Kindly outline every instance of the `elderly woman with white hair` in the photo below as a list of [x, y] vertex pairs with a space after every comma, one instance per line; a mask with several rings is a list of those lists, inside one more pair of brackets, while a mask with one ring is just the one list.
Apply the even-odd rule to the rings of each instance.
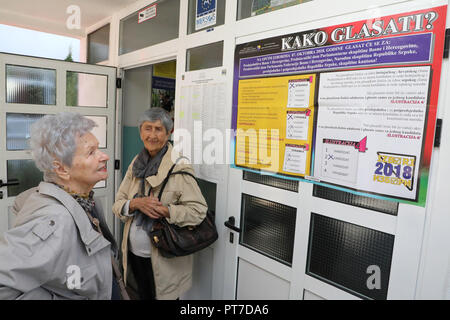
[[[168, 258], [164, 257], [152, 243], [149, 234], [156, 219], [165, 219], [170, 223], [181, 227], [201, 224], [206, 215], [207, 209], [206, 202], [195, 179], [191, 176], [186, 174], [174, 174], [182, 172], [194, 173], [192, 166], [177, 161], [180, 155], [175, 154], [169, 139], [173, 126], [173, 122], [169, 113], [162, 108], [156, 107], [146, 110], [139, 119], [139, 127], [140, 137], [144, 145], [142, 151], [133, 159], [119, 188], [113, 208], [113, 212], [125, 223], [122, 246], [122, 257], [125, 281], [127, 278], [128, 262], [136, 282], [140, 300], [169, 299], [177, 299], [192, 286], [193, 258], [192, 254], [185, 256]], [[171, 169], [173, 173], [168, 180], [163, 190], [162, 186]], [[160, 200], [157, 199], [162, 190]]]
[[99, 150], [98, 141], [90, 131], [96, 126], [95, 122], [77, 113], [64, 112], [56, 115], [47, 115], [32, 125], [30, 143], [35, 164], [44, 174], [44, 180], [32, 192], [28, 191], [22, 196], [16, 197], [23, 203], [16, 203], [17, 216], [15, 226], [6, 232], [0, 239], [0, 299], [112, 299], [114, 283], [111, 262], [111, 246], [116, 244], [105, 223], [102, 213], [93, 198], [93, 188], [96, 183], [107, 178], [107, 167], [108, 155]]

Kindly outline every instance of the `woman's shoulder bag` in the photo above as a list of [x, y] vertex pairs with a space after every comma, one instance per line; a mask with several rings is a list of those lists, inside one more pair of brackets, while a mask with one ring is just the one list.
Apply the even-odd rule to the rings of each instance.
[[[216, 229], [214, 213], [208, 208], [206, 216], [202, 222], [196, 226], [190, 226], [180, 227], [174, 224], [170, 224], [164, 217], [153, 222], [153, 227], [149, 234], [153, 245], [158, 248], [161, 255], [167, 258], [189, 255], [207, 247], [216, 241], [218, 237], [217, 229]], [[197, 183], [196, 177], [190, 173], [185, 171], [181, 171], [173, 172], [176, 162], [169, 171], [167, 176], [163, 182], [158, 198], [160, 202], [162, 194], [170, 176], [177, 174], [182, 174], [191, 176]]]

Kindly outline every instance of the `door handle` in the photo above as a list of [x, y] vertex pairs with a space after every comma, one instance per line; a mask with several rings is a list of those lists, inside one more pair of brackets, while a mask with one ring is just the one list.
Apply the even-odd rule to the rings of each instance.
[[234, 231], [240, 233], [241, 231], [241, 229], [235, 226], [235, 220], [234, 216], [230, 216], [232, 217], [229, 217], [228, 221], [225, 222], [224, 225]]
[[0, 180], [0, 187], [9, 186], [20, 185], [19, 180], [15, 179], [11, 180], [9, 180], [4, 183], [3, 184], [3, 180]]

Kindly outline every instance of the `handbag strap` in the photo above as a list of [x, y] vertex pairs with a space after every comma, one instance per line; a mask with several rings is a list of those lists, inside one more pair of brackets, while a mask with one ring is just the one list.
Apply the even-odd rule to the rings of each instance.
[[167, 183], [171, 175], [180, 174], [186, 174], [192, 177], [198, 184], [197, 179], [194, 175], [190, 173], [185, 171], [181, 171], [173, 172], [174, 169], [176, 165], [180, 159], [184, 158], [188, 159], [185, 157], [181, 157], [176, 160], [176, 161], [172, 166], [168, 172], [168, 173], [162, 184], [161, 188], [158, 195], [158, 200], [161, 201], [162, 194]]

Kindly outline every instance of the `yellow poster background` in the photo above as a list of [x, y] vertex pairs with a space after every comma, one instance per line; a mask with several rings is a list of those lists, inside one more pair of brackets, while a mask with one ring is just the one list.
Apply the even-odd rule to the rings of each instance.
[[176, 77], [176, 60], [171, 60], [173, 61], [169, 61], [156, 64], [153, 67], [153, 76], [175, 79]]
[[[239, 80], [237, 123], [235, 158], [235, 164], [238, 166], [284, 174], [298, 176], [310, 175], [311, 152], [312, 142], [313, 124], [315, 113], [314, 103], [316, 80], [316, 74], [299, 75]], [[309, 115], [307, 135], [307, 140], [287, 139], [286, 135], [287, 111], [305, 112]], [[300, 146], [306, 153], [305, 173], [301, 174], [282, 170], [285, 158], [286, 144]], [[307, 107], [297, 108], [288, 108], [289, 82], [293, 80], [309, 81], [309, 103]]]

